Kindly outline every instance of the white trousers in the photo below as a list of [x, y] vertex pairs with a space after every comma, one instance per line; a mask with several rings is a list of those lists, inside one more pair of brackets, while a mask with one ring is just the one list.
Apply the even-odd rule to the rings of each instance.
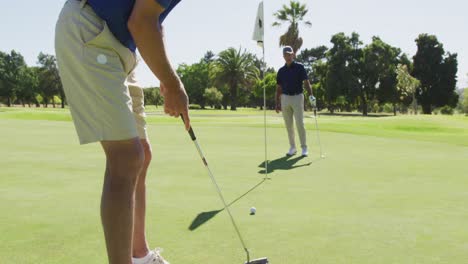
[[283, 94], [281, 96], [281, 108], [283, 115], [284, 120], [288, 135], [290, 147], [296, 147], [295, 141], [294, 118], [296, 122], [296, 127], [298, 131], [301, 147], [302, 148], [307, 148], [306, 133], [304, 123], [304, 95], [302, 94], [292, 96]]

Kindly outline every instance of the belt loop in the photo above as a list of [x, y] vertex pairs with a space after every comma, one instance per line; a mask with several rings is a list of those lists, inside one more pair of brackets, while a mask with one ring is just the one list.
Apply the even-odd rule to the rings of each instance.
[[81, 0], [80, 7], [80, 8], [84, 8], [85, 4], [86, 6], [87, 0]]

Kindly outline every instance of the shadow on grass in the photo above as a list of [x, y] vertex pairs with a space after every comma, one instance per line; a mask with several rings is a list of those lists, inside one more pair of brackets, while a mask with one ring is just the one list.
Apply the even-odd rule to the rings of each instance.
[[[311, 162], [305, 164], [297, 165], [294, 164], [307, 157], [299, 156], [285, 156], [268, 162], [268, 173], [274, 172], [276, 170], [288, 170], [305, 166], [309, 166], [313, 163]], [[219, 213], [224, 211], [225, 207], [221, 209], [204, 212], [199, 213], [192, 221], [192, 222], [188, 228], [191, 232], [195, 230], [213, 218]], [[272, 178], [263, 178], [260, 182], [255, 185], [243, 194], [238, 197], [228, 204], [227, 207], [231, 206], [244, 197], [262, 185], [263, 183]], [[264, 161], [258, 166], [264, 169]], [[260, 170], [258, 173], [265, 174], [265, 170]]]
[[350, 117], [370, 117], [368, 118], [376, 117], [391, 117], [395, 116], [393, 114], [377, 113], [369, 113], [367, 114], [369, 115], [365, 116], [361, 113], [340, 112], [331, 113], [327, 112], [320, 112], [319, 115], [328, 116]]
[[214, 217], [220, 212], [224, 210], [225, 209], [220, 209], [222, 210], [216, 210], [207, 212], [203, 212], [197, 215], [195, 219], [192, 222], [188, 229], [191, 231], [193, 231], [208, 221]]
[[[271, 161], [268, 161], [268, 173], [272, 173], [276, 170], [289, 170], [297, 168], [307, 166], [309, 166], [313, 163], [311, 162], [305, 164], [297, 165], [295, 164], [306, 157], [303, 156], [287, 156], [287, 155]], [[265, 166], [265, 161], [264, 161], [257, 167], [264, 168]], [[265, 174], [265, 169], [264, 169], [257, 172], [261, 174]]]
[[[206, 212], [202, 212], [195, 217], [188, 229], [191, 231], [193, 231], [208, 221], [213, 218], [219, 213], [225, 209], [224, 207], [223, 209], [210, 211]], [[229, 207], [254, 190], [264, 183], [267, 179], [262, 179], [262, 180], [243, 194], [228, 204], [227, 207]]]

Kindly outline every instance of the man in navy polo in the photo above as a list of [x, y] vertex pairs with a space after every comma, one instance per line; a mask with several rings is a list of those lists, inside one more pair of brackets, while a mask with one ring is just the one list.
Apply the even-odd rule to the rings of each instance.
[[308, 156], [308, 149], [306, 139], [306, 133], [303, 119], [304, 113], [304, 100], [303, 87], [305, 87], [309, 95], [309, 100], [312, 106], [315, 107], [315, 98], [313, 95], [306, 71], [303, 65], [294, 61], [294, 52], [291, 46], [285, 46], [283, 49], [283, 57], [286, 63], [283, 67], [280, 68], [277, 74], [276, 110], [277, 114], [282, 110], [284, 120], [288, 135], [290, 147], [287, 153], [288, 157], [297, 154], [295, 139], [295, 134], [293, 125], [295, 119], [301, 145], [302, 152], [302, 156]]
[[101, 216], [109, 264], [169, 264], [161, 256], [159, 250], [150, 251], [146, 239], [145, 225], [146, 193], [145, 180], [152, 154], [151, 148], [147, 137], [144, 107], [143, 91], [134, 80], [133, 75], [137, 60], [135, 53], [137, 48], [148, 66], [160, 81], [161, 92], [164, 97], [164, 110], [166, 114], [176, 117], [183, 116], [186, 123], [186, 130], [190, 127], [188, 112], [188, 99], [184, 86], [171, 65], [166, 52], [161, 24], [167, 16], [180, 0], [67, 0], [56, 23], [55, 47], [60, 76], [78, 137], [81, 144], [100, 142], [106, 157], [106, 165], [101, 202]]

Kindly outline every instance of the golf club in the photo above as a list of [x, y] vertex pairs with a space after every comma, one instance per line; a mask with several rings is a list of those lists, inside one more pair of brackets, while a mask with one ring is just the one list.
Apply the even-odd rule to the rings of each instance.
[[[262, 258], [250, 261], [250, 255], [249, 251], [246, 246], [238, 227], [237, 226], [228, 206], [227, 205], [219, 187], [210, 169], [206, 160], [198, 143], [194, 132], [191, 125], [188, 132], [197, 149], [200, 156], [216, 189], [219, 196], [223, 204], [224, 208], [227, 211], [233, 225], [241, 243], [244, 250], [246, 252], [247, 260], [244, 264], [269, 264], [268, 259], [266, 258]], [[180, 115], [182, 120], [185, 125], [185, 121], [182, 115]]]
[[320, 139], [320, 134], [318, 125], [317, 116], [317, 107], [314, 107], [314, 115], [316, 130], [317, 138], [320, 150], [320, 158], [325, 158], [325, 156], [322, 151], [322, 147]]

